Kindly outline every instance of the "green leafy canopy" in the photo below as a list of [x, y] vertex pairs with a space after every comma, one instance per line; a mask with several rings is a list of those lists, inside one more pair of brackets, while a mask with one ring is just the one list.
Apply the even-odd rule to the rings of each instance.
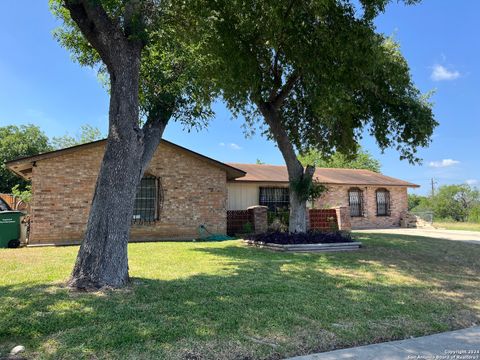
[[337, 152], [328, 157], [325, 156], [316, 149], [309, 149], [306, 153], [298, 155], [300, 162], [305, 166], [310, 165], [314, 165], [318, 167], [329, 168], [367, 169], [379, 173], [381, 169], [381, 165], [380, 161], [374, 158], [369, 152], [359, 148], [354, 155], [350, 156]]
[[74, 136], [69, 135], [68, 133], [62, 136], [58, 137], [53, 137], [51, 141], [52, 144], [55, 149], [61, 149], [95, 141], [105, 138], [105, 137], [99, 129], [93, 126], [86, 124], [81, 126], [79, 133]]
[[[139, 91], [141, 123], [145, 122], [148, 118], [160, 118], [165, 124], [171, 118], [180, 121], [187, 128], [204, 126], [212, 115], [210, 107], [211, 95], [211, 90], [208, 82], [198, 76], [198, 68], [204, 64], [205, 60], [194, 52], [192, 48], [176, 36], [177, 28], [182, 25], [173, 19], [170, 1], [139, 0], [135, 2], [142, 7], [142, 22], [130, 21], [130, 38], [137, 38], [145, 44], [141, 54], [141, 63]], [[50, 7], [53, 14], [62, 21], [62, 25], [54, 30], [54, 36], [62, 46], [69, 50], [73, 59], [83, 66], [91, 67], [98, 72], [100, 81], [108, 88], [109, 73], [106, 66], [97, 52], [81, 33], [77, 25], [71, 18], [68, 10], [63, 7], [64, 0], [50, 0]], [[115, 0], [92, 0], [100, 2], [111, 19], [117, 24], [125, 23], [125, 7], [133, 1]]]
[[4, 127], [0, 127], [0, 192], [9, 194], [14, 186], [18, 185], [17, 190], [22, 191], [28, 187], [28, 182], [20, 178], [8, 170], [5, 165], [5, 161], [10, 161], [19, 158], [34, 155], [52, 150], [48, 137], [36, 125], [23, 125], [19, 126], [12, 125]]
[[[365, 130], [374, 137], [381, 149], [392, 147], [398, 150], [401, 158], [414, 162], [421, 160], [416, 156], [417, 148], [427, 146], [436, 124], [428, 98], [419, 91], [412, 82], [407, 62], [401, 54], [399, 46], [393, 39], [376, 32], [373, 20], [387, 6], [388, 0], [366, 0], [362, 1], [318, 0], [295, 1], [287, 0], [186, 0], [178, 3], [176, 14], [182, 19], [184, 36], [196, 45], [197, 52], [209, 60], [201, 70], [210, 78], [234, 115], [243, 115], [251, 127], [264, 124], [257, 105], [271, 100], [273, 96], [285, 90], [280, 113], [282, 125], [287, 132], [290, 140], [300, 153], [313, 148], [326, 155], [337, 151], [347, 154], [354, 153]], [[272, 138], [271, 129], [266, 129], [265, 134]], [[416, 1], [405, 1], [408, 5]]]

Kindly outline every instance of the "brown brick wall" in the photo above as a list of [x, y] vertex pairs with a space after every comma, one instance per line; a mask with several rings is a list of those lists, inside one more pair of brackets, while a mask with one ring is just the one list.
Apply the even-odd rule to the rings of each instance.
[[[356, 186], [363, 191], [364, 207], [364, 216], [360, 217], [351, 217], [350, 221], [353, 229], [368, 228], [375, 228], [396, 227], [400, 225], [400, 219], [402, 212], [407, 211], [408, 207], [407, 192], [407, 188], [399, 186], [391, 187], [363, 186]], [[315, 207], [320, 208], [331, 208], [345, 206], [349, 213], [348, 190], [355, 186], [329, 185], [328, 190], [320, 199], [317, 199]], [[376, 216], [376, 198], [375, 191], [379, 188], [386, 188], [390, 193], [390, 216]]]
[[351, 223], [350, 219], [349, 210], [347, 207], [343, 206], [339, 207], [336, 207], [335, 209], [337, 217], [338, 225], [339, 230], [344, 231], [349, 231], [353, 228], [351, 228]]
[[[198, 225], [203, 224], [213, 233], [226, 234], [226, 175], [225, 171], [193, 156], [185, 151], [175, 149], [162, 142], [146, 172], [161, 178], [164, 195], [164, 202], [159, 221], [153, 224], [132, 226], [131, 240], [183, 239], [196, 237]], [[82, 239], [86, 224], [97, 175], [103, 155], [104, 145], [100, 143], [98, 146], [81, 149], [73, 153], [61, 155], [54, 158], [38, 161], [33, 169], [32, 184], [33, 197], [31, 206], [32, 220], [30, 243], [66, 243], [77, 242]]]
[[326, 231], [333, 231], [338, 230], [338, 226], [337, 213], [335, 209], [309, 209], [308, 214], [308, 225], [311, 230]]
[[247, 210], [251, 212], [252, 214], [254, 229], [254, 233], [258, 234], [261, 233], [265, 233], [268, 229], [268, 207], [266, 206], [262, 206], [258, 205], [256, 206], [252, 206], [247, 209]]

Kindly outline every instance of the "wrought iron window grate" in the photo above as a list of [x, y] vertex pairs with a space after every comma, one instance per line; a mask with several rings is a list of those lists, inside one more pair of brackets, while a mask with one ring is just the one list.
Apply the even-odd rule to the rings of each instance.
[[285, 210], [289, 209], [289, 188], [283, 187], [284, 188], [276, 187], [260, 187], [259, 198], [259, 204], [263, 206], [267, 206], [269, 211], [277, 212], [278, 211]]
[[377, 214], [377, 216], [389, 216], [390, 214], [390, 195], [388, 190], [384, 189], [378, 189], [376, 192]]
[[162, 206], [163, 206], [163, 192], [160, 179], [152, 176], [144, 176], [141, 180], [137, 188], [137, 192], [134, 205], [134, 210], [132, 222], [137, 224], [146, 223], [150, 223], [159, 220]]
[[349, 197], [349, 201], [350, 215], [352, 217], [359, 217], [363, 216], [363, 191], [357, 188], [352, 188], [354, 189], [350, 189], [348, 193]]

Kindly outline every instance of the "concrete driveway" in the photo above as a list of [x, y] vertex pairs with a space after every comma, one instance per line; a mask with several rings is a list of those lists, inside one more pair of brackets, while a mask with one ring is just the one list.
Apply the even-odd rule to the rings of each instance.
[[355, 233], [371, 233], [392, 234], [405, 235], [416, 236], [420, 236], [450, 240], [467, 242], [479, 244], [480, 246], [480, 232], [473, 231], [453, 230], [411, 228], [391, 228], [387, 229], [376, 229], [358, 230], [354, 230]]

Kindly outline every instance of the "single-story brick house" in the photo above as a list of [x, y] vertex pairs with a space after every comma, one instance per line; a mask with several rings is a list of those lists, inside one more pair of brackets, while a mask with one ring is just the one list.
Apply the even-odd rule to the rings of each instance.
[[[286, 168], [281, 166], [242, 164], [225, 164], [167, 141], [163, 140], [153, 158], [138, 189], [130, 239], [137, 241], [176, 239], [190, 239], [198, 236], [198, 227], [204, 224], [211, 233], [226, 234], [227, 209], [245, 209], [251, 205], [284, 206], [288, 203]], [[67, 244], [79, 242], [83, 237], [98, 172], [104, 151], [106, 140], [94, 142], [11, 161], [6, 164], [9, 169], [32, 183], [31, 224], [30, 244]], [[353, 227], [375, 227], [398, 226], [400, 213], [407, 210], [407, 188], [417, 185], [363, 170], [331, 169], [318, 169], [316, 173], [318, 180], [325, 183], [330, 189], [323, 198], [318, 200], [318, 206], [350, 206]], [[385, 206], [384, 210], [379, 214], [379, 206]]]
[[[327, 191], [314, 204], [314, 208], [329, 208], [344, 207], [348, 208], [350, 216], [350, 222], [353, 229], [368, 228], [379, 228], [400, 226], [400, 216], [408, 210], [407, 188], [419, 187], [418, 185], [368, 170], [342, 169], [332, 168], [317, 168], [314, 175], [315, 180], [327, 186]], [[229, 181], [227, 185], [228, 193], [228, 210], [235, 210], [245, 209], [251, 206], [259, 204], [268, 206], [270, 209], [288, 207], [289, 198], [288, 193], [288, 176], [286, 166], [228, 163], [233, 167], [243, 170], [247, 175]]]

